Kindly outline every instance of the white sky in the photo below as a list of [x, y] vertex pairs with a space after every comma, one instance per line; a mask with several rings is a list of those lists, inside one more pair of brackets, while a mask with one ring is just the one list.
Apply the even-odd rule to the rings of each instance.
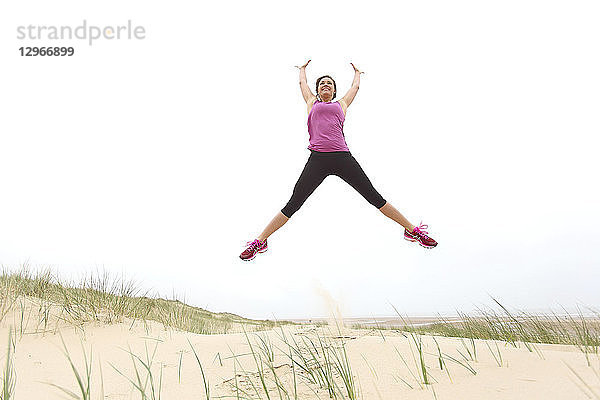
[[[0, 5], [0, 264], [11, 268], [27, 261], [34, 266], [51, 266], [66, 277], [101, 268], [136, 279], [166, 296], [175, 292], [192, 304], [251, 317], [293, 318], [328, 314], [326, 299], [332, 296], [347, 317], [392, 314], [391, 303], [408, 314], [446, 313], [491, 303], [489, 295], [521, 309], [600, 304], [598, 148], [600, 129], [600, 6], [597, 1], [310, 2], [58, 1], [24, 0]], [[305, 110], [294, 65], [307, 61], [310, 86], [322, 74], [332, 74], [343, 96], [353, 77], [350, 60], [365, 72], [358, 95], [349, 110], [344, 128], [349, 148], [381, 194], [415, 223], [423, 220], [440, 244], [433, 252], [402, 240], [402, 228], [386, 218], [337, 177], [328, 177], [296, 215], [269, 240], [270, 251], [245, 264], [238, 258], [243, 242], [254, 238], [286, 203], [309, 154]], [[17, 40], [17, 25], [80, 25], [83, 20], [99, 26], [126, 24], [128, 19], [147, 30], [143, 41], [47, 42]], [[19, 57], [19, 46], [74, 45], [75, 57]]]

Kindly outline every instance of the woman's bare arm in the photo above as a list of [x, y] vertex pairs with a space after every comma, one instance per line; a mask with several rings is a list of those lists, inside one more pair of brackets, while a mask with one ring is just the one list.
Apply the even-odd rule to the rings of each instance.
[[316, 98], [317, 97], [313, 94], [308, 85], [305, 71], [306, 67], [311, 60], [308, 60], [304, 65], [300, 66], [296, 66], [299, 70], [299, 81], [302, 94], [304, 99], [307, 104], [313, 103]]
[[355, 67], [353, 63], [350, 63], [355, 71], [354, 77], [351, 88], [348, 91], [340, 101], [345, 113], [348, 107], [354, 99], [358, 91], [360, 82], [360, 74], [365, 73], [360, 71]]

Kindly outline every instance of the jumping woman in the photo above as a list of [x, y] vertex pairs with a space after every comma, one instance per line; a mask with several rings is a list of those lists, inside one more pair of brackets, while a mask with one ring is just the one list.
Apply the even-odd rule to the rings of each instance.
[[257, 254], [267, 252], [267, 238], [285, 224], [328, 175], [336, 175], [352, 186], [356, 190], [371, 204], [377, 208], [386, 216], [404, 227], [404, 238], [409, 241], [418, 243], [425, 248], [434, 248], [438, 243], [427, 235], [427, 225], [414, 226], [394, 207], [377, 192], [360, 166], [348, 149], [343, 131], [343, 126], [348, 108], [358, 92], [361, 72], [351, 63], [354, 70], [353, 84], [343, 98], [335, 102], [331, 102], [336, 96], [336, 84], [332, 77], [326, 75], [316, 79], [316, 97], [307, 85], [306, 68], [311, 59], [302, 66], [296, 66], [299, 70], [301, 91], [307, 106], [310, 156], [294, 188], [291, 198], [285, 206], [272, 220], [254, 241], [248, 242], [247, 247], [240, 256], [241, 260], [249, 261], [255, 258]]

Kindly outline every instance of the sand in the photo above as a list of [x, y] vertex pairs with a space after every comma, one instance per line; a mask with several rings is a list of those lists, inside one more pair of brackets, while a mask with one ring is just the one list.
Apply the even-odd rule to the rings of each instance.
[[[78, 387], [72, 370], [62, 350], [61, 335], [76, 365], [83, 372], [83, 346], [92, 356], [92, 399], [141, 399], [140, 395], [126, 377], [136, 380], [130, 350], [144, 360], [146, 346], [151, 355], [156, 346], [152, 369], [157, 388], [162, 364], [162, 399], [205, 399], [205, 393], [202, 375], [189, 343], [196, 349], [209, 383], [211, 399], [223, 396], [235, 398], [234, 359], [231, 354], [238, 355], [236, 364], [238, 387], [258, 399], [252, 385], [258, 388], [261, 398], [265, 398], [245, 334], [201, 335], [168, 330], [156, 323], [123, 322], [109, 325], [89, 323], [80, 328], [64, 325], [55, 332], [20, 334], [18, 327], [14, 361], [17, 377], [15, 399], [64, 399], [70, 397], [56, 385], [78, 394]], [[573, 368], [595, 393], [600, 393], [599, 358], [595, 355], [590, 358], [592, 367], [588, 366], [585, 355], [575, 347], [562, 345], [537, 345], [537, 351], [530, 351], [523, 345], [516, 347], [498, 343], [502, 361], [500, 367], [483, 340], [475, 340], [477, 360], [469, 363], [475, 371], [476, 376], [461, 366], [447, 360], [446, 370], [440, 370], [436, 346], [431, 336], [424, 337], [425, 363], [433, 384], [420, 387], [417, 368], [413, 356], [415, 349], [410, 337], [394, 331], [377, 332], [370, 330], [344, 328], [341, 332], [322, 327], [304, 325], [284, 327], [285, 334], [298, 340], [320, 334], [338, 344], [345, 342], [352, 371], [360, 391], [359, 399], [587, 399], [590, 392], [567, 366]], [[274, 367], [279, 380], [293, 400], [293, 374], [289, 359], [276, 349], [285, 347], [280, 340], [281, 330], [263, 332], [273, 343], [275, 350]], [[328, 399], [327, 391], [307, 382], [306, 376], [296, 369], [298, 399]], [[442, 352], [458, 359], [467, 351], [459, 338], [436, 337]], [[9, 327], [15, 321], [14, 316], [0, 323], [1, 363], [3, 371]], [[266, 377], [271, 399], [281, 398], [268, 371]], [[254, 332], [248, 336], [253, 343], [259, 338]], [[496, 343], [487, 341], [491, 348], [496, 351]], [[407, 361], [407, 368], [398, 353]], [[142, 374], [141, 363], [136, 362]]]
[[[412, 374], [419, 373], [411, 356], [411, 340], [396, 332], [385, 332], [383, 337], [375, 331], [344, 329], [342, 335], [346, 343], [351, 367], [360, 388], [360, 399], [501, 399], [588, 399], [581, 384], [567, 366], [572, 368], [599, 394], [600, 380], [593, 372], [598, 370], [599, 359], [594, 355], [589, 368], [585, 357], [577, 348], [561, 345], [537, 345], [538, 351], [529, 352], [522, 344], [519, 348], [498, 344], [503, 361], [500, 368], [483, 340], [476, 340], [477, 360], [470, 363], [477, 375], [456, 364], [447, 361], [451, 379], [439, 367], [436, 347], [431, 337], [425, 337], [426, 365], [435, 383], [420, 388]], [[212, 397], [234, 396], [234, 365], [232, 353], [237, 354], [238, 386], [257, 397], [252, 388], [253, 384], [260, 388], [260, 381], [244, 334], [200, 335], [166, 330], [160, 325], [151, 323], [146, 327], [139, 323], [130, 328], [129, 322], [110, 325], [86, 324], [83, 329], [64, 327], [59, 330], [76, 365], [83, 371], [83, 354], [81, 344], [92, 354], [92, 398], [100, 399], [103, 381], [105, 399], [136, 399], [140, 397], [129, 381], [116, 370], [133, 379], [135, 375], [129, 350], [143, 358], [146, 345], [151, 353], [156, 345], [153, 370], [157, 383], [161, 364], [163, 372], [161, 399], [204, 399], [205, 393], [201, 372], [188, 343], [194, 346], [206, 373]], [[15, 361], [17, 377], [15, 399], [63, 399], [69, 397], [53, 385], [57, 385], [77, 393], [78, 389], [73, 373], [64, 354], [59, 333], [27, 334], [20, 337], [17, 330]], [[299, 399], [328, 399], [327, 391], [308, 383], [302, 374], [297, 374]], [[289, 359], [277, 352], [274, 363], [279, 379], [291, 389], [293, 377]], [[313, 335], [319, 331], [321, 335], [340, 336], [322, 327], [294, 326], [283, 329], [288, 334], [297, 337]], [[460, 339], [438, 337], [437, 341], [444, 353], [460, 358], [458, 351], [467, 353]], [[279, 339], [280, 330], [265, 332], [273, 343], [284, 348]], [[0, 338], [8, 338], [8, 326], [4, 323], [0, 331]], [[278, 390], [272, 390], [270, 397], [279, 399]], [[402, 361], [396, 349], [408, 363], [408, 368]], [[253, 342], [256, 334], [249, 334]], [[2, 356], [7, 352], [3, 345]]]

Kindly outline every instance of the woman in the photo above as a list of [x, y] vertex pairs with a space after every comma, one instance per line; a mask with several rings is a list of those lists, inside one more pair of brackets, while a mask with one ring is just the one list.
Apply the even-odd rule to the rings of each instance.
[[404, 238], [409, 241], [418, 243], [425, 248], [432, 248], [438, 245], [436, 241], [427, 236], [426, 225], [414, 226], [395, 208], [377, 192], [364, 172], [347, 147], [343, 131], [343, 125], [348, 108], [356, 96], [359, 86], [361, 72], [351, 63], [355, 73], [352, 86], [342, 99], [336, 102], [332, 102], [336, 95], [336, 83], [328, 74], [317, 79], [316, 85], [317, 97], [312, 93], [307, 83], [305, 70], [310, 60], [302, 66], [298, 66], [300, 73], [300, 88], [307, 105], [310, 156], [294, 188], [292, 196], [284, 208], [279, 212], [254, 241], [247, 243], [248, 247], [240, 256], [241, 260], [249, 261], [255, 258], [257, 254], [267, 251], [267, 238], [286, 223], [327, 176], [337, 175], [353, 187], [371, 204], [376, 207], [386, 216], [404, 227]]

